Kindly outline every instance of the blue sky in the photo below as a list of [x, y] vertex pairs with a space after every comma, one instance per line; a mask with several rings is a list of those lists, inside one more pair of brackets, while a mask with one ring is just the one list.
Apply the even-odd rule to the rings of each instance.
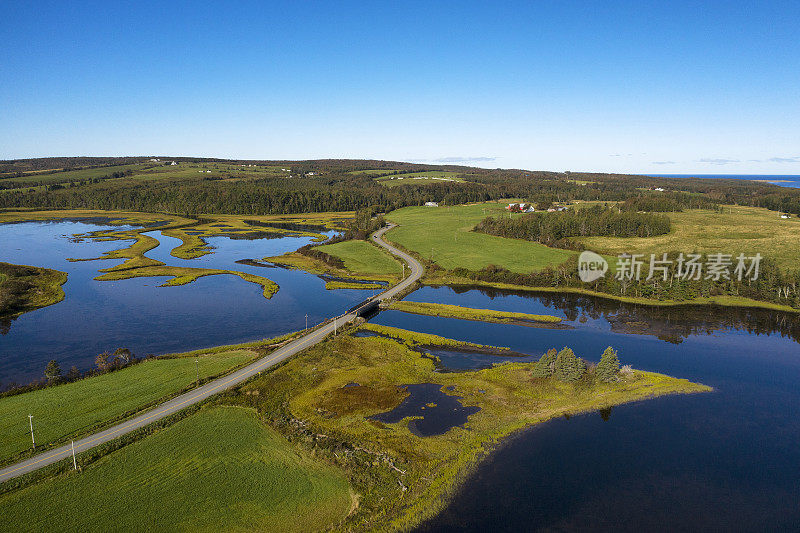
[[0, 158], [64, 155], [182, 155], [264, 159], [369, 158], [415, 161], [459, 161], [484, 167], [664, 173], [727, 173], [800, 174], [800, 2], [614, 2], [610, 1], [474, 2], [17, 2], [0, 3]]

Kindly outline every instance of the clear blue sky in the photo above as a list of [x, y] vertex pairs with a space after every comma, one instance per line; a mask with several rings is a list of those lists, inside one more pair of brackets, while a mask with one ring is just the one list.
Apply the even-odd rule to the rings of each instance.
[[423, 161], [456, 160], [487, 167], [673, 173], [800, 173], [800, 1], [774, 2], [589, 1], [493, 2], [152, 2], [35, 2], [6, 0], [0, 6], [0, 158], [64, 155], [183, 155], [265, 159], [370, 158]]

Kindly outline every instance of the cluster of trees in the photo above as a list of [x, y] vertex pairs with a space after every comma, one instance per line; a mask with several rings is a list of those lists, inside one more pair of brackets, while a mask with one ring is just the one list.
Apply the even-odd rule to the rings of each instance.
[[719, 209], [719, 204], [711, 199], [701, 196], [678, 192], [676, 193], [666, 193], [640, 195], [627, 198], [620, 206], [620, 209], [627, 211], [646, 212], [680, 212], [686, 209]]
[[666, 215], [662, 215], [629, 211], [620, 211], [607, 207], [597, 205], [588, 208], [549, 213], [530, 213], [517, 218], [487, 217], [475, 227], [476, 231], [498, 236], [536, 241], [547, 245], [571, 249], [575, 245], [567, 240], [571, 237], [586, 236], [646, 237], [665, 234], [670, 231], [670, 220]]
[[[584, 360], [576, 356], [570, 348], [566, 347], [557, 352], [554, 348], [548, 350], [534, 365], [532, 371], [532, 376], [538, 378], [545, 378], [554, 377], [560, 381], [570, 383], [577, 382], [586, 376], [590, 369]], [[619, 379], [620, 367], [617, 352], [608, 346], [601, 356], [601, 360], [594, 369], [594, 378], [601, 382], [613, 382]]]
[[48, 362], [44, 370], [44, 379], [35, 380], [26, 385], [11, 382], [4, 386], [0, 397], [10, 396], [61, 384], [75, 381], [89, 377], [115, 371], [141, 362], [154, 357], [151, 353], [142, 358], [138, 358], [128, 348], [119, 348], [112, 352], [103, 352], [96, 357], [95, 362], [97, 368], [81, 372], [76, 366], [72, 366], [66, 373], [62, 373], [61, 367], [57, 360], [52, 360]]
[[677, 251], [666, 254], [672, 262], [668, 268], [665, 279], [661, 273], [648, 280], [646, 270], [640, 279], [617, 279], [611, 271], [599, 279], [589, 283], [582, 282], [578, 275], [578, 258], [574, 257], [555, 267], [548, 267], [540, 271], [525, 274], [512, 272], [502, 267], [490, 265], [478, 271], [471, 271], [464, 268], [453, 269], [455, 275], [476, 281], [495, 282], [534, 287], [574, 287], [619, 296], [645, 297], [653, 299], [683, 301], [697, 298], [724, 295], [738, 296], [785, 305], [800, 309], [800, 271], [784, 271], [768, 258], [762, 258], [757, 280], [746, 279], [738, 280], [736, 276], [726, 279], [707, 279], [703, 276], [697, 280], [684, 279], [677, 271]]

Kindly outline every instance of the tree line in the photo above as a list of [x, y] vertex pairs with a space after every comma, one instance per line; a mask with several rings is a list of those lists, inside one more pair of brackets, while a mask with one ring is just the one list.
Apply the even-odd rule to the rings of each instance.
[[564, 248], [576, 247], [568, 238], [583, 236], [647, 237], [669, 233], [671, 225], [669, 217], [662, 215], [629, 211], [621, 211], [605, 206], [597, 205], [581, 209], [569, 209], [565, 211], [548, 213], [531, 213], [512, 218], [498, 217], [488, 217], [475, 226], [475, 231], [503, 237], [521, 239], [539, 242], [546, 245]]

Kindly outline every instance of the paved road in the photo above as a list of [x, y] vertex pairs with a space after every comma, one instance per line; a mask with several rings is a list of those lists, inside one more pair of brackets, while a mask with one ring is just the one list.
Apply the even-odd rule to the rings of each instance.
[[[78, 453], [112, 440], [177, 412], [184, 408], [202, 401], [215, 394], [242, 383], [257, 374], [322, 341], [326, 336], [356, 318], [355, 312], [335, 317], [328, 322], [307, 334], [298, 338], [251, 364], [233, 373], [210, 382], [198, 388], [180, 395], [129, 420], [74, 442], [74, 450]], [[47, 451], [0, 470], [0, 482], [34, 471], [70, 456], [73, 450], [69, 444]], [[423, 266], [412, 257], [385, 242], [381, 237], [391, 226], [375, 232], [372, 236], [373, 241], [407, 262], [411, 269], [410, 275], [397, 285], [377, 296], [376, 299], [383, 300], [390, 298], [405, 289], [421, 277], [423, 273]]]

